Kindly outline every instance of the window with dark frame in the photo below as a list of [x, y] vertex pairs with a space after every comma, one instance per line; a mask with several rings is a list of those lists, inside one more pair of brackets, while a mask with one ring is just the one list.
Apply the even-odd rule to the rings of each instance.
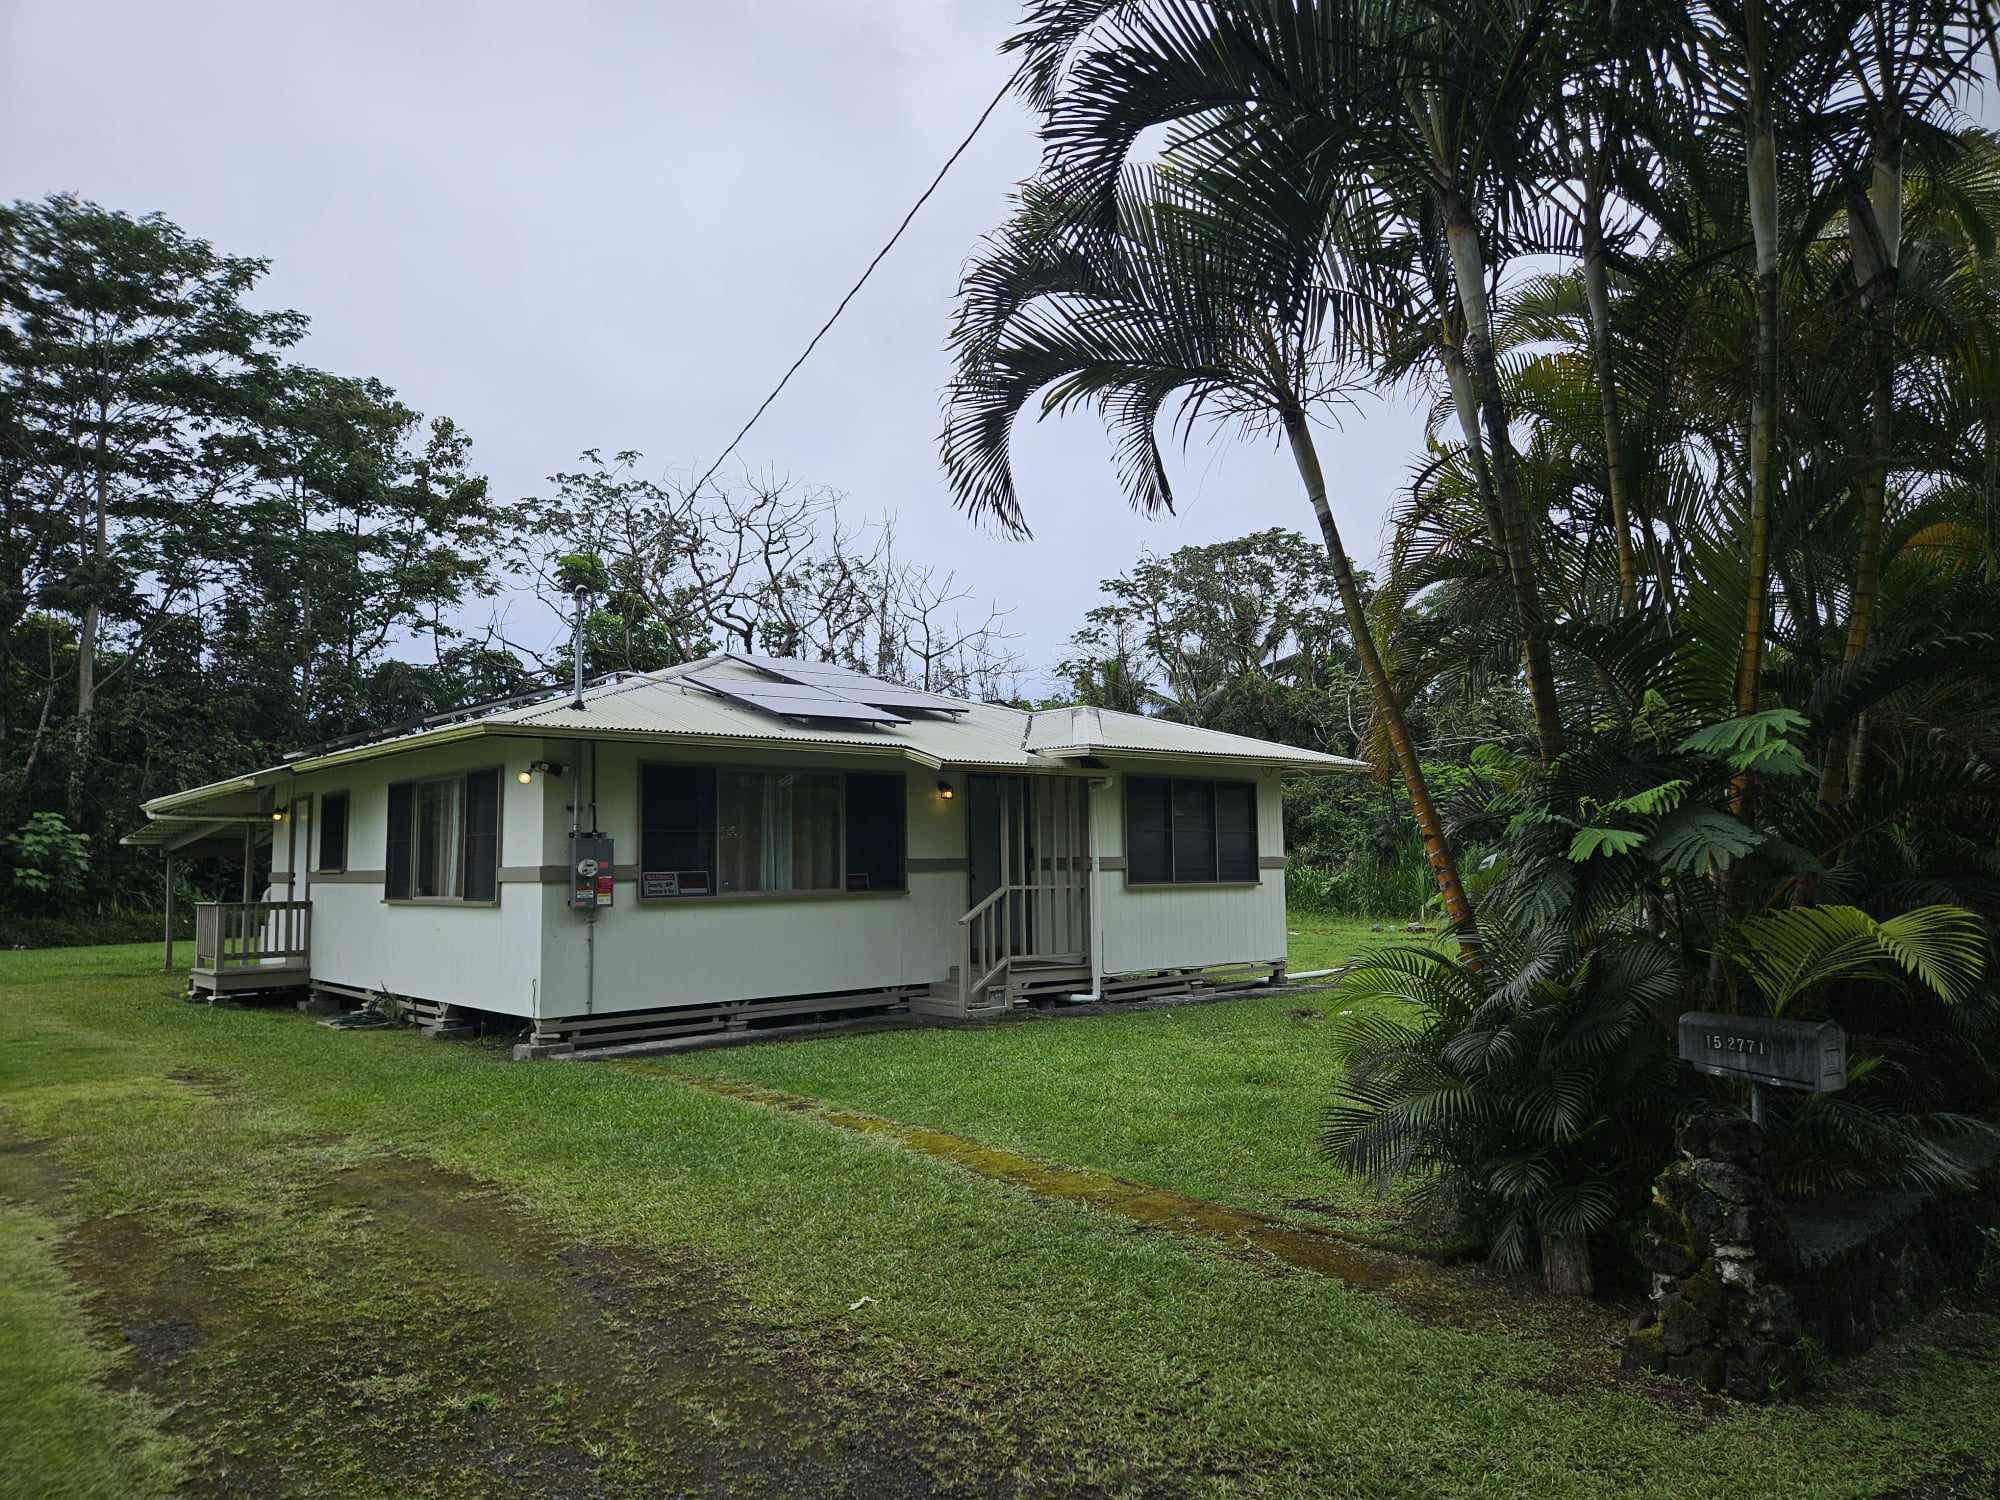
[[643, 901], [720, 894], [888, 891], [906, 890], [906, 779], [904, 775], [725, 768], [655, 764], [640, 766], [640, 896]]
[[845, 885], [848, 890], [905, 890], [905, 860], [907, 798], [905, 777], [900, 774], [849, 774], [846, 778], [844, 811], [845, 831]]
[[1255, 784], [1182, 778], [1132, 776], [1126, 778], [1126, 866], [1129, 885], [1253, 883], [1259, 880]]
[[385, 895], [388, 900], [458, 900], [476, 904], [497, 901], [500, 797], [499, 769], [489, 768], [447, 777], [392, 784], [388, 789]]
[[318, 859], [315, 868], [323, 872], [344, 872], [347, 866], [348, 832], [350, 796], [347, 792], [328, 792], [321, 797], [318, 824]]

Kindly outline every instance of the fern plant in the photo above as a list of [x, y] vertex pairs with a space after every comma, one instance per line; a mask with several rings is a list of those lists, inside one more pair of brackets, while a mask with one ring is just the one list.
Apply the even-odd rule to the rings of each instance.
[[1687, 977], [1672, 946], [1640, 931], [1603, 932], [1583, 943], [1566, 923], [1517, 925], [1489, 916], [1483, 928], [1485, 966], [1475, 971], [1433, 947], [1397, 946], [1370, 952], [1344, 976], [1338, 992], [1345, 1013], [1333, 1029], [1335, 1056], [1346, 1071], [1339, 1095], [1323, 1117], [1322, 1144], [1339, 1162], [1380, 1184], [1414, 1176], [1422, 1193], [1446, 1194], [1485, 1236], [1495, 1263], [1517, 1269], [1538, 1249], [1553, 1290], [1590, 1290], [1588, 1245], [1631, 1208], [1669, 1153], [1676, 1083], [1669, 1019], [1686, 989]]

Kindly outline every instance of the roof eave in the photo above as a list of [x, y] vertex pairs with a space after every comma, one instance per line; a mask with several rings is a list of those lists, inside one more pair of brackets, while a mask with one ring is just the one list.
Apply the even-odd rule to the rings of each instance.
[[1093, 745], [1081, 746], [1044, 747], [1034, 753], [1044, 756], [1090, 756], [1113, 760], [1184, 759], [1227, 762], [1232, 764], [1268, 766], [1305, 772], [1321, 772], [1331, 774], [1363, 774], [1373, 769], [1367, 762], [1337, 757], [1311, 758], [1278, 754], [1272, 755], [1218, 751], [1208, 749]]
[[235, 777], [155, 798], [142, 803], [141, 808], [149, 817], [171, 813], [177, 809], [194, 807], [204, 802], [235, 794], [258, 791], [279, 781], [291, 773], [291, 768], [282, 766], [265, 768]]

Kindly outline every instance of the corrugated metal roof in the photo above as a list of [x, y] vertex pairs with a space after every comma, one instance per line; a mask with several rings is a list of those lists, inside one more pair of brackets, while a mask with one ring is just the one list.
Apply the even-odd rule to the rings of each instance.
[[268, 839], [271, 822], [267, 815], [214, 818], [202, 816], [178, 816], [167, 814], [150, 814], [148, 822], [119, 840], [121, 845], [135, 847], [165, 847], [177, 850], [185, 845], [224, 835], [240, 839], [245, 828]]
[[642, 737], [750, 747], [793, 747], [876, 753], [943, 769], [1057, 769], [1082, 757], [1132, 755], [1210, 759], [1289, 770], [1351, 773], [1368, 769], [1364, 762], [1287, 745], [1107, 710], [1068, 707], [1030, 712], [1002, 705], [964, 702], [956, 714], [912, 712], [907, 723], [864, 725], [843, 721], [782, 718], [707, 690], [685, 677], [770, 681], [750, 664], [726, 655], [586, 689], [580, 709], [564, 696], [496, 710], [479, 717], [341, 749], [149, 802], [149, 814], [269, 783], [286, 772], [303, 773], [482, 734], [621, 738]]
[[580, 711], [567, 700], [538, 703], [500, 712], [482, 721], [561, 735], [602, 733], [656, 735], [738, 743], [794, 744], [877, 751], [936, 765], [1018, 766], [1025, 768], [1049, 763], [1023, 747], [1028, 714], [1002, 705], [969, 704], [957, 715], [910, 714], [909, 722], [866, 726], [845, 722], [780, 718], [708, 691], [684, 677], [692, 673], [703, 679], [769, 681], [751, 667], [724, 656], [614, 683], [586, 693]]
[[1118, 754], [1186, 755], [1291, 764], [1304, 768], [1365, 772], [1366, 762], [1151, 717], [1098, 708], [1077, 706], [1037, 712], [1025, 747], [1043, 756]]

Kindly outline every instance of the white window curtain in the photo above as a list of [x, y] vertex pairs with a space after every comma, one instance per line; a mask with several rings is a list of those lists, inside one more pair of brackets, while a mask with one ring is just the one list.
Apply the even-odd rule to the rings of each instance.
[[765, 845], [764, 818], [765, 776], [758, 772], [724, 772], [717, 777], [717, 891], [754, 891], [766, 889], [763, 852]]
[[720, 892], [839, 889], [841, 782], [837, 773], [753, 772], [720, 773], [717, 783], [717, 877]]
[[773, 775], [763, 778], [763, 791], [761, 857], [765, 883], [761, 889], [781, 891], [793, 889], [793, 776]]
[[840, 777], [832, 774], [802, 774], [787, 779], [790, 808], [790, 890], [827, 890], [840, 888]]
[[414, 875], [413, 894], [428, 897], [455, 897], [461, 893], [464, 824], [463, 779], [456, 779], [420, 784], [415, 801]]

